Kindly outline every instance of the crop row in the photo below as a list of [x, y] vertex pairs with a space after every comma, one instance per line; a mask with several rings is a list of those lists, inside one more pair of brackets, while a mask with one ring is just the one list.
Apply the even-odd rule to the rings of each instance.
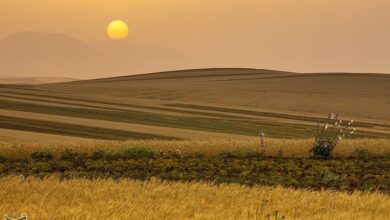
[[347, 191], [358, 190], [377, 190], [390, 192], [390, 158], [385, 157], [369, 158], [350, 158], [327, 160], [318, 160], [311, 158], [296, 158], [264, 157], [261, 153], [241, 152], [232, 152], [224, 153], [213, 156], [205, 156], [198, 154], [182, 155], [178, 152], [156, 154], [146, 149], [131, 148], [119, 153], [97, 151], [90, 155], [74, 153], [70, 151], [65, 151], [58, 157], [53, 157], [50, 153], [43, 151], [33, 153], [30, 159], [9, 160], [3, 157], [0, 161], [0, 172], [2, 176], [9, 175], [19, 175], [44, 177], [54, 174], [64, 178], [84, 177], [91, 178], [126, 178], [146, 180], [155, 177], [165, 180], [190, 181], [207, 181], [215, 183], [236, 183], [250, 185], [283, 186], [297, 188], [320, 189], [324, 188]]

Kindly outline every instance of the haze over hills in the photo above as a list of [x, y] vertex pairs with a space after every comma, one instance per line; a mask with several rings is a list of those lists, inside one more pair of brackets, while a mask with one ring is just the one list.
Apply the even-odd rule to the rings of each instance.
[[[185, 69], [192, 66], [200, 66], [201, 62], [200, 61], [181, 53], [167, 49], [152, 47], [138, 45], [125, 41], [107, 41], [101, 43], [90, 45], [95, 49], [116, 59], [116, 60], [120, 60], [127, 64], [129, 69], [134, 73], [146, 73], [162, 71], [166, 70], [170, 70]], [[126, 76], [126, 68], [121, 73]]]
[[[195, 69], [161, 72], [161, 70], [180, 69], [190, 66], [198, 66], [199, 62], [185, 55], [170, 50], [135, 45], [125, 41], [117, 42], [106, 42], [90, 45], [63, 34], [51, 33], [21, 32], [10, 36], [0, 41], [0, 75], [9, 75], [0, 79], [0, 83], [15, 84], [30, 84], [47, 83], [40, 85], [0, 85], [0, 128], [93, 138], [120, 139], [143, 137], [149, 138], [238, 137], [236, 135], [253, 136], [258, 134], [258, 129], [264, 129], [274, 137], [307, 137], [311, 133], [311, 128], [330, 112], [337, 112], [345, 116], [360, 121], [366, 136], [382, 136], [390, 134], [390, 74], [352, 73], [301, 73], [260, 69], [237, 68]], [[96, 78], [90, 80], [72, 81], [73, 78]], [[156, 72], [147, 74], [136, 74], [144, 72]], [[110, 76], [125, 75], [118, 77]]]
[[126, 41], [116, 42], [106, 42], [94, 45], [90, 45], [64, 34], [54, 33], [23, 32], [10, 35], [4, 39], [0, 40], [0, 75], [10, 75], [14, 77], [35, 77], [39, 76], [52, 77], [93, 78], [133, 74], [165, 70], [178, 69], [193, 65], [195, 63], [191, 58], [176, 52], [159, 48], [145, 47], [132, 44]]

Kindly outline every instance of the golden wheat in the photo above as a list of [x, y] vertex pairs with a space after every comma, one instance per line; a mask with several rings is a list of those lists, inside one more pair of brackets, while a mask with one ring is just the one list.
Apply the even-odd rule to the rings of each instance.
[[212, 185], [204, 183], [190, 183], [162, 182], [155, 180], [144, 182], [129, 180], [90, 180], [79, 179], [62, 181], [54, 177], [44, 179], [13, 177], [5, 177], [0, 179], [0, 198], [0, 213], [15, 216], [25, 212], [33, 219], [225, 219], [255, 219], [257, 209], [260, 216], [260, 209], [263, 199], [270, 199], [263, 212], [262, 216], [277, 210], [288, 219], [387, 219], [389, 215], [390, 197], [376, 192], [370, 193], [364, 193], [356, 192], [351, 194], [328, 191], [315, 192], [304, 190], [295, 190], [278, 187], [259, 187], [253, 188], [236, 185]]
[[[185, 153], [199, 152], [208, 155], [214, 155], [222, 152], [238, 150], [242, 150], [261, 151], [259, 140], [255, 138], [250, 138], [246, 139], [226, 140], [194, 140], [174, 141], [152, 140], [145, 140], [141, 141], [137, 140], [125, 141], [93, 141], [57, 142], [52, 142], [43, 144], [30, 142], [0, 142], [0, 155], [9, 158], [27, 158], [31, 153], [40, 149], [50, 149], [54, 154], [58, 154], [65, 149], [70, 149], [76, 152], [86, 153], [90, 153], [97, 150], [112, 151], [119, 151], [131, 147], [146, 147], [156, 151], [174, 151], [179, 150]], [[310, 156], [309, 151], [313, 143], [313, 139], [277, 139], [267, 138], [264, 148], [266, 155], [273, 156], [277, 155], [279, 150], [283, 151], [283, 155], [289, 157], [305, 157]], [[381, 155], [390, 153], [390, 140], [386, 139], [348, 139], [343, 141], [336, 147], [335, 154], [339, 156], [349, 156], [354, 149], [358, 147], [363, 147], [375, 154]]]

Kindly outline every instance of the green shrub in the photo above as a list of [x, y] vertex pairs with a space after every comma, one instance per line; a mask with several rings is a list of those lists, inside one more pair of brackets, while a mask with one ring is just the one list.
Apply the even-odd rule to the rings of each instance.
[[43, 149], [32, 153], [31, 156], [32, 159], [36, 161], [47, 161], [53, 159], [53, 156], [51, 152], [47, 150]]
[[352, 151], [351, 156], [355, 158], [362, 159], [369, 159], [374, 157], [374, 154], [370, 152], [367, 148], [361, 147], [357, 147], [359, 148], [356, 148]]
[[92, 159], [96, 160], [105, 158], [106, 153], [104, 152], [106, 151], [99, 150], [94, 152], [93, 151], [92, 158]]
[[72, 152], [72, 150], [68, 149], [66, 149], [60, 153], [60, 159], [65, 160], [72, 160], [76, 159], [79, 155], [76, 153]]
[[7, 166], [5, 164], [1, 164], [0, 162], [0, 173], [4, 173], [7, 169]]
[[6, 158], [4, 156], [0, 155], [0, 162], [6, 161]]
[[73, 169], [75, 164], [73, 162], [69, 161], [58, 161], [56, 164], [55, 168], [56, 170], [61, 172], [70, 171]]
[[122, 153], [122, 154], [125, 159], [133, 159], [146, 158], [150, 158], [154, 157], [154, 152], [147, 148], [137, 147], [133, 148], [131, 148], [125, 149]]
[[28, 168], [32, 171], [36, 173], [41, 173], [41, 174], [50, 172], [54, 170], [54, 169], [53, 165], [49, 162], [45, 161], [36, 161], [36, 162], [29, 164], [28, 163]]
[[227, 158], [225, 159], [231, 158], [229, 159], [238, 158], [243, 158], [247, 155], [244, 152], [240, 151], [236, 150], [238, 151], [224, 152], [219, 155], [223, 158]]
[[325, 137], [317, 137], [314, 145], [311, 151], [313, 154], [315, 158], [326, 159], [330, 159], [332, 156], [334, 148], [336, 145], [336, 143], [332, 140]]
[[340, 119], [338, 113], [337, 115], [330, 113], [325, 125], [321, 128], [319, 124], [316, 131], [316, 135], [313, 147], [310, 151], [315, 158], [324, 159], [329, 159], [333, 157], [333, 152], [338, 143], [345, 137], [348, 137], [354, 133], [356, 129], [351, 127], [353, 120], [349, 121], [344, 121]]
[[283, 150], [278, 150], [277, 155], [278, 158], [283, 158], [284, 157], [284, 153]]
[[325, 169], [323, 174], [322, 183], [328, 186], [336, 186], [338, 185], [340, 180], [340, 176], [333, 172], [328, 169]]
[[264, 158], [265, 156], [263, 152], [249, 151], [245, 153], [244, 157], [247, 158]]
[[119, 153], [111, 151], [107, 152], [106, 152], [104, 156], [105, 159], [110, 160], [115, 160], [122, 159], [122, 155]]
[[240, 159], [261, 158], [265, 158], [265, 154], [263, 152], [253, 151], [247, 151], [237, 150], [233, 151], [220, 153], [220, 157], [225, 158], [236, 159]]
[[193, 158], [204, 158], [205, 156], [203, 153], [199, 152], [195, 152], [186, 157]]

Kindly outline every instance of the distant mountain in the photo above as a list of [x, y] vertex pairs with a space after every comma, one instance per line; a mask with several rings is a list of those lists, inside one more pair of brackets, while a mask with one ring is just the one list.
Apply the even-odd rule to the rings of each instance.
[[25, 32], [21, 32], [16, 34], [11, 35], [0, 41], [0, 74], [11, 75], [17, 77], [47, 76], [56, 77], [101, 76], [103, 71], [108, 71], [105, 62], [113, 60], [110, 57], [95, 50], [86, 44], [63, 34]]
[[156, 48], [137, 46], [124, 41], [118, 42], [107, 42], [94, 45], [90, 45], [66, 35], [57, 33], [20, 32], [15, 34], [10, 35], [4, 39], [0, 40], [0, 75], [10, 75], [14, 77], [34, 77], [39, 76], [58, 77], [93, 78], [109, 76], [133, 74], [148, 72], [182, 68], [193, 64], [191, 59], [181, 54], [168, 50]]

